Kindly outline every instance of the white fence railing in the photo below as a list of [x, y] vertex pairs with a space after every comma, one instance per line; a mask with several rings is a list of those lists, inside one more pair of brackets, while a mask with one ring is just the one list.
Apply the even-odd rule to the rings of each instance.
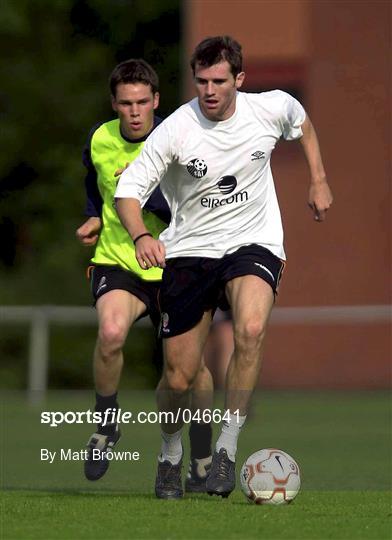
[[[50, 323], [75, 326], [86, 325], [97, 325], [96, 311], [90, 307], [68, 306], [0, 306], [0, 325], [26, 323], [30, 325], [28, 370], [28, 390], [31, 401], [39, 401], [45, 395], [48, 381]], [[392, 319], [392, 305], [358, 305], [356, 306], [329, 306], [307, 307], [278, 307], [273, 310], [271, 318], [271, 324], [278, 325], [294, 325], [299, 324], [316, 325], [337, 324], [342, 325], [361, 324], [370, 325], [384, 323], [390, 323]], [[137, 324], [141, 326], [150, 326], [149, 318], [143, 318]]]

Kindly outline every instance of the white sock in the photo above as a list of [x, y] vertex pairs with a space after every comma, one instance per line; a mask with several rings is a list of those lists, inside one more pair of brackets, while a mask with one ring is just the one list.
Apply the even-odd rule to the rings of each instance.
[[237, 449], [237, 442], [239, 435], [240, 431], [246, 420], [246, 416], [239, 416], [236, 414], [229, 414], [229, 421], [225, 420], [222, 423], [222, 431], [217, 441], [216, 446], [216, 450], [218, 453], [222, 447], [227, 451], [228, 456], [231, 461], [235, 462], [235, 458]]
[[162, 462], [164, 461], [168, 461], [174, 465], [177, 465], [180, 461], [182, 457], [183, 450], [182, 449], [182, 442], [181, 438], [182, 430], [182, 429], [172, 434], [161, 432], [162, 439], [161, 454], [158, 459]]

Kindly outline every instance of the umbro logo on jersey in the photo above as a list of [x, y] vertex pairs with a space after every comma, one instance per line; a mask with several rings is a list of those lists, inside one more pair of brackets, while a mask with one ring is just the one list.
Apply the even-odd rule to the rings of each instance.
[[190, 161], [187, 165], [187, 170], [193, 177], [197, 178], [201, 178], [206, 175], [207, 171], [207, 166], [204, 160], [203, 159], [195, 158]]
[[217, 184], [220, 190], [224, 195], [229, 194], [234, 191], [237, 186], [237, 182], [236, 177], [232, 176], [223, 176], [219, 182]]
[[265, 152], [261, 151], [258, 150], [251, 154], [251, 158], [252, 157], [251, 161], [259, 160], [260, 159], [264, 159], [265, 157]]
[[99, 293], [102, 289], [107, 287], [106, 280], [106, 278], [107, 277], [103, 276], [100, 281], [98, 285], [97, 291], [96, 294], [98, 295]]

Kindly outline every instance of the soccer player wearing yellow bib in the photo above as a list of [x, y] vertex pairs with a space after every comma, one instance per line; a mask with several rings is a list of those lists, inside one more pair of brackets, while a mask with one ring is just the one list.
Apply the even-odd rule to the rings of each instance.
[[[115, 173], [129, 164], [138, 156], [148, 135], [161, 121], [153, 114], [159, 103], [158, 77], [152, 67], [143, 60], [130, 59], [118, 65], [111, 74], [110, 83], [112, 106], [119, 118], [96, 126], [90, 133], [83, 155], [83, 162], [87, 169], [86, 184], [87, 201], [86, 212], [88, 219], [78, 228], [76, 235], [83, 245], [96, 246], [89, 270], [92, 291], [98, 315], [99, 329], [94, 354], [93, 366], [96, 394], [96, 411], [103, 414], [109, 409], [118, 409], [117, 392], [123, 364], [123, 347], [130, 328], [137, 319], [149, 315], [155, 326], [159, 324], [160, 316], [157, 297], [163, 270], [159, 268], [141, 269], [135, 257], [136, 238], [132, 244], [116, 213], [113, 204], [117, 180]], [[211, 460], [211, 424], [192, 422], [190, 430], [191, 452], [190, 472], [185, 486], [188, 491], [204, 491], [206, 477]], [[97, 480], [104, 475], [110, 462], [105, 458], [92, 460], [93, 449], [101, 449], [101, 455], [115, 446], [121, 435], [117, 424], [100, 425], [88, 442], [89, 458], [85, 462], [85, 477], [90, 480]], [[151, 235], [156, 239], [170, 221], [170, 211], [166, 201], [158, 187], [151, 195], [143, 211], [143, 215]], [[212, 394], [212, 376], [203, 363], [195, 387], [193, 408], [210, 408], [207, 396]], [[162, 455], [171, 455], [170, 443], [163, 441]], [[173, 469], [169, 460], [166, 473], [169, 484]]]

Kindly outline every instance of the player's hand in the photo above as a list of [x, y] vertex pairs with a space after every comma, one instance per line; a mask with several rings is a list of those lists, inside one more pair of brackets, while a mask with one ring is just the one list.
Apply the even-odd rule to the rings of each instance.
[[326, 180], [321, 180], [323, 181], [312, 182], [310, 187], [309, 194], [308, 204], [313, 212], [314, 216], [314, 220], [318, 222], [324, 221], [326, 217], [326, 213], [330, 207], [333, 201], [333, 197], [329, 186]]
[[135, 247], [135, 252], [136, 258], [141, 268], [144, 270], [148, 269], [152, 267], [156, 267], [165, 268], [165, 249], [164, 244], [160, 241], [153, 238], [149, 236], [144, 236], [138, 240]]
[[115, 178], [116, 177], [120, 176], [129, 165], [131, 163], [127, 162], [125, 166], [123, 167], [118, 168], [114, 173]]
[[98, 239], [100, 230], [102, 225], [101, 218], [97, 217], [90, 217], [87, 221], [78, 228], [76, 232], [76, 236], [83, 246], [91, 246], [95, 245]]

